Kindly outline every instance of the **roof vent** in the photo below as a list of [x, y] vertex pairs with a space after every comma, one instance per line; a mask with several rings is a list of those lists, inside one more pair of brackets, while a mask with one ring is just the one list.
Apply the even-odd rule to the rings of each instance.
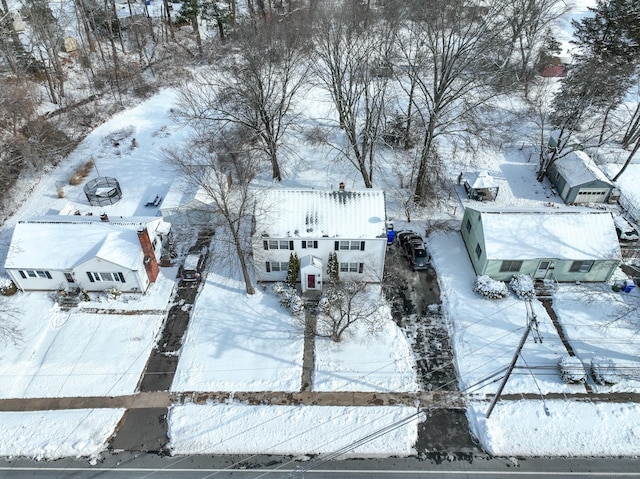
[[100, 215], [100, 218], [102, 222], [109, 222], [109, 218], [107, 214], [105, 213], [104, 213]]

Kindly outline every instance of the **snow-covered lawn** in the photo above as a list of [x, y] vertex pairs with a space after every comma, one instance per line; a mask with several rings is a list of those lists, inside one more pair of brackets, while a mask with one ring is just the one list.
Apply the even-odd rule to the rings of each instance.
[[[217, 404], [199, 405], [189, 404], [171, 407], [169, 418], [170, 447], [174, 454], [253, 454], [258, 451], [270, 454], [326, 454], [344, 450], [342, 456], [368, 456], [411, 455], [417, 436], [417, 425], [420, 418], [415, 408], [394, 406], [382, 407], [254, 406], [236, 404]], [[360, 445], [353, 445], [354, 438], [366, 438], [372, 439]]]
[[[616, 384], [592, 384], [592, 388], [597, 392], [640, 392], [640, 343], [637, 338], [640, 331], [640, 295], [636, 288], [629, 293], [617, 292], [612, 291], [610, 285], [562, 285], [554, 297], [554, 308], [562, 324], [564, 330], [577, 356], [582, 362], [586, 370], [590, 370], [592, 360], [611, 363], [611, 374], [615, 376]], [[628, 315], [631, 303], [635, 305], [636, 311]]]
[[[109, 301], [106, 295], [92, 295], [94, 301], [82, 302], [80, 308], [67, 311], [62, 310], [47, 292], [20, 293], [5, 299], [5, 304], [14, 311], [23, 332], [20, 344], [6, 344], [0, 351], [0, 398], [94, 396], [114, 396], [134, 393], [165, 316], [165, 310], [175, 281], [161, 277], [149, 294], [121, 298], [117, 301]], [[111, 310], [110, 313], [86, 312], [86, 308]]]
[[[315, 358], [312, 388], [315, 391], [352, 391], [399, 392], [416, 391], [420, 388], [417, 383], [414, 356], [406, 337], [393, 321], [388, 306], [383, 306], [376, 314], [377, 318], [370, 322], [356, 323], [341, 342], [337, 343], [325, 338], [315, 338]], [[374, 330], [370, 329], [374, 324]]]
[[489, 403], [473, 401], [469, 404], [467, 414], [471, 429], [476, 436], [482, 439], [483, 445], [489, 453], [500, 456], [527, 456], [531, 455], [546, 456], [637, 456], [640, 451], [640, 405], [633, 403], [598, 403], [563, 400], [522, 400], [499, 402], [488, 420], [485, 414]]
[[289, 312], [280, 306], [275, 295], [258, 289], [255, 295], [246, 295], [243, 283], [209, 272], [194, 308], [180, 354], [180, 359], [172, 387], [173, 391], [298, 391], [301, 387], [303, 345], [303, 328], [295, 323]]
[[121, 409], [77, 409], [75, 410], [20, 412], [0, 412], [0, 456], [25, 456], [36, 459], [56, 459], [66, 457], [96, 457], [104, 450], [105, 440], [112, 435], [125, 410]]

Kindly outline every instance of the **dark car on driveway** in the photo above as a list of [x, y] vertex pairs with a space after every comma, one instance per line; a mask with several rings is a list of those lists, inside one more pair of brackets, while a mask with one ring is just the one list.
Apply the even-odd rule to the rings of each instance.
[[420, 270], [426, 270], [429, 266], [429, 256], [426, 250], [423, 239], [419, 234], [411, 231], [402, 231], [397, 234], [398, 242], [404, 256], [408, 259], [410, 267], [413, 271]]

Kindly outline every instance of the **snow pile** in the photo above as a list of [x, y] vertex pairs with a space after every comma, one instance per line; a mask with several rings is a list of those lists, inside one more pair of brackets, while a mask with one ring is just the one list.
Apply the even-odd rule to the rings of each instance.
[[297, 318], [304, 318], [304, 304], [301, 297], [297, 293], [296, 289], [283, 282], [276, 282], [272, 288], [274, 293], [278, 296], [280, 305], [286, 308]]
[[480, 294], [485, 297], [491, 299], [502, 299], [509, 296], [509, 290], [507, 286], [504, 282], [493, 279], [486, 275], [481, 275], [476, 278], [476, 280], [474, 284], [473, 291]]
[[561, 359], [558, 364], [562, 380], [566, 383], [571, 384], [586, 383], [587, 375], [583, 363], [579, 358], [572, 356], [568, 356]]
[[535, 290], [533, 278], [528, 275], [518, 274], [514, 275], [509, 284], [509, 285], [519, 299], [530, 300], [535, 298]]
[[612, 385], [617, 383], [620, 379], [617, 372], [618, 368], [613, 359], [604, 357], [595, 357], [591, 359], [591, 373], [594, 380], [598, 385]]

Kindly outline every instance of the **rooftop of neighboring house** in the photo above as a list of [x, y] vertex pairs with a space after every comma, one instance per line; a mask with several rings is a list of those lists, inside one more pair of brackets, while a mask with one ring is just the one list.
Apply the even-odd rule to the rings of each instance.
[[520, 260], [546, 258], [585, 260], [608, 259], [620, 260], [621, 254], [612, 216], [609, 212], [576, 207], [566, 208], [558, 208], [552, 207], [524, 209], [509, 209], [469, 207], [466, 209], [480, 212], [485, 241], [486, 255], [487, 259], [501, 259]]
[[385, 200], [383, 191], [369, 189], [356, 191], [344, 190], [288, 189], [274, 188], [259, 192], [256, 211], [256, 234], [279, 238], [286, 237], [319, 238], [319, 237], [366, 238], [386, 237], [385, 216]]
[[577, 150], [559, 158], [555, 162], [556, 168], [561, 174], [570, 186], [575, 186], [591, 182], [591, 181], [598, 180], [611, 184], [611, 182], [595, 163], [591, 157], [584, 152]]
[[4, 268], [47, 269], [60, 269], [71, 268], [96, 257], [127, 268], [135, 268], [141, 251], [137, 231], [152, 222], [157, 222], [153, 229], [159, 232], [168, 232], [167, 226], [159, 217], [138, 217], [132, 218], [116, 217], [107, 219], [99, 216], [54, 215], [34, 218], [16, 223]]

